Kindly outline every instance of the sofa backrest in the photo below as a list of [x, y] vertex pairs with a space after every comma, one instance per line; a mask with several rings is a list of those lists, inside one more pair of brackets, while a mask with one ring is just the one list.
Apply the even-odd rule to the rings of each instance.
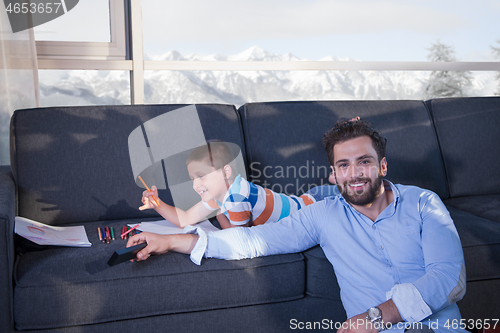
[[250, 103], [238, 108], [242, 118], [247, 151], [248, 173], [252, 181], [258, 184], [286, 194], [302, 194], [312, 186], [328, 184], [330, 169], [326, 153], [322, 144], [323, 134], [340, 118], [350, 118], [358, 116], [368, 121], [388, 139], [387, 149], [388, 171], [387, 179], [397, 183], [417, 185], [434, 191], [443, 198], [448, 197], [444, 168], [434, 128], [424, 101], [324, 101], [320, 102], [286, 102]]
[[459, 98], [437, 99], [428, 101], [434, 121], [446, 169], [451, 197], [475, 195], [500, 194], [499, 164], [500, 160], [500, 97], [475, 97], [473, 98]]
[[[59, 225], [89, 221], [137, 218], [159, 216], [151, 211], [139, 211], [143, 189], [136, 185], [129, 157], [128, 138], [131, 132], [146, 121], [185, 105], [131, 105], [118, 106], [58, 107], [17, 110], [11, 120], [11, 165], [18, 192], [18, 215], [52, 225]], [[245, 155], [240, 119], [233, 105], [196, 105], [196, 107], [206, 140], [218, 139], [238, 144]], [[166, 202], [172, 204], [172, 199], [168, 190], [162, 190], [158, 195]]]

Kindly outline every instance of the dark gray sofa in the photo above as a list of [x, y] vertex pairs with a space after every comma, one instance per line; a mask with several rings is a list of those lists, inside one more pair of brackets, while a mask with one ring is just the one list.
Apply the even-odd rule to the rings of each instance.
[[[126, 263], [109, 268], [105, 262], [114, 251], [126, 245], [123, 239], [107, 244], [99, 242], [96, 228], [158, 219], [154, 212], [138, 211], [142, 190], [136, 186], [129, 161], [127, 139], [130, 132], [148, 120], [182, 105], [142, 105], [135, 106], [60, 107], [19, 110], [14, 113], [11, 123], [11, 167], [0, 167], [0, 244], [1, 332], [33, 331], [38, 332], [142, 332], [147, 331], [196, 332], [271, 332], [292, 331], [316, 323], [316, 328], [334, 328], [334, 324], [346, 320], [334, 272], [319, 246], [300, 253], [236, 261], [204, 259], [201, 266], [194, 265], [187, 255], [172, 253], [153, 257], [142, 263]], [[323, 133], [340, 117], [360, 116], [368, 120], [388, 138], [387, 156], [389, 169], [388, 179], [396, 183], [413, 184], [436, 191], [449, 207], [462, 240], [467, 268], [467, 295], [458, 303], [465, 319], [496, 319], [500, 308], [500, 179], [495, 171], [500, 155], [500, 97], [448, 99], [425, 101], [350, 101], [250, 103], [238, 109], [230, 105], [196, 105], [206, 139], [219, 139], [238, 144], [243, 152], [249, 178], [254, 182], [285, 193], [303, 194], [309, 186], [327, 184], [329, 166], [321, 142]], [[93, 246], [89, 248], [38, 247], [13, 234], [15, 214], [52, 225], [84, 225]], [[172, 203], [169, 190], [160, 191], [161, 200]]]

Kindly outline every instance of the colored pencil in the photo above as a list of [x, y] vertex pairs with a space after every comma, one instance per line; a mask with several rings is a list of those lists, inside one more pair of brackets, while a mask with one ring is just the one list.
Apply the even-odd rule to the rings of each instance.
[[[138, 176], [139, 179], [146, 188], [149, 191], [147, 192], [151, 192], [151, 191], [147, 185], [144, 181], [141, 176]], [[160, 206], [160, 205], [156, 197], [153, 194], [153, 198], [158, 206]]]
[[127, 231], [121, 234], [123, 235], [120, 236], [124, 237], [128, 235], [127, 234], [131, 233], [130, 232], [140, 226], [139, 225], [139, 224], [131, 228]]

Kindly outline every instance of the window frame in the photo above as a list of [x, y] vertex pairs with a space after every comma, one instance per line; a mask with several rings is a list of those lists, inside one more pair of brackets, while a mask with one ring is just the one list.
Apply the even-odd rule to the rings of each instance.
[[414, 62], [404, 61], [400, 62], [394, 61], [156, 61], [144, 61], [143, 46], [142, 13], [142, 0], [110, 0], [111, 43], [95, 42], [58, 42], [36, 41], [39, 69], [66, 70], [125, 70], [130, 71], [130, 84], [131, 104], [144, 104], [144, 70], [227, 71], [364, 71], [500, 71], [500, 61], [494, 62], [432, 62], [428, 61]]
[[126, 60], [127, 54], [125, 4], [123, 0], [109, 0], [110, 26], [111, 42], [80, 42], [58, 41], [36, 41], [37, 55], [39, 60], [50, 59], [79, 59], [110, 60]]

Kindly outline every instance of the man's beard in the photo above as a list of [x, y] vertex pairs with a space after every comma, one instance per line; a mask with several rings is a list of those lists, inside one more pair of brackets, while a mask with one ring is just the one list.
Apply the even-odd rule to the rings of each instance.
[[[356, 205], [363, 206], [372, 203], [375, 199], [381, 192], [381, 186], [384, 176], [380, 175], [374, 180], [373, 184], [370, 178], [359, 178], [353, 181], [346, 181], [340, 188], [341, 193], [346, 201], [352, 205]], [[358, 183], [360, 182], [367, 182], [368, 188], [360, 193], [348, 189], [349, 184], [354, 183]], [[354, 192], [351, 194], [348, 192]]]

